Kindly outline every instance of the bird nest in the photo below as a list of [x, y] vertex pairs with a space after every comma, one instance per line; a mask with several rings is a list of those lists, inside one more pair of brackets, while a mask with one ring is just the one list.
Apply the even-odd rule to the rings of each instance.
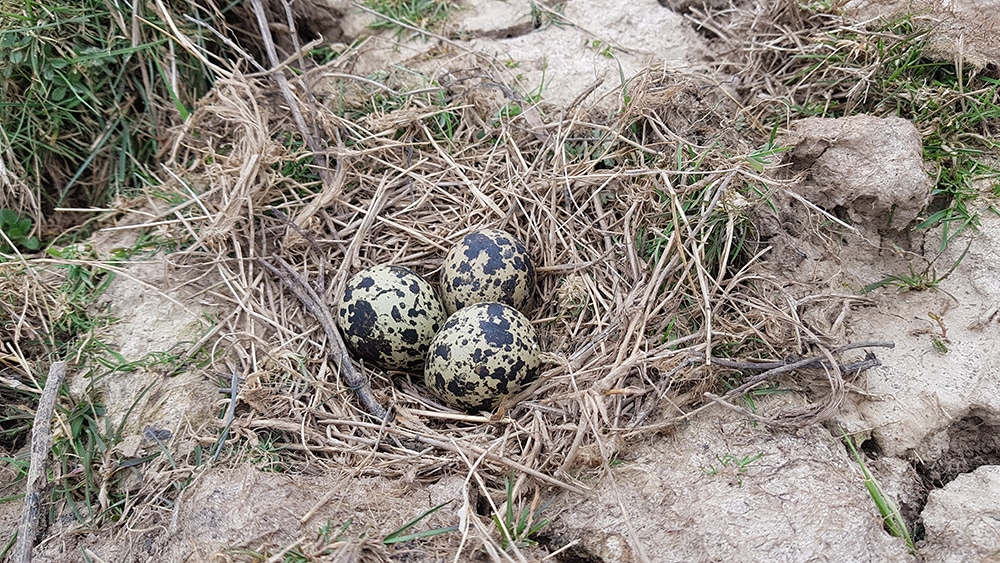
[[[841, 399], [843, 386], [831, 343], [801, 323], [797, 303], [758, 267], [765, 250], [755, 225], [784, 190], [768, 173], [776, 164], [769, 133], [722, 88], [708, 79], [658, 69], [646, 71], [625, 84], [616, 99], [588, 102], [585, 96], [557, 113], [531, 100], [504, 65], [470, 54], [420, 85], [392, 75], [377, 82], [338, 70], [336, 62], [301, 74], [291, 82], [237, 75], [221, 80], [170, 142], [172, 170], [182, 170], [162, 190], [183, 196], [175, 236], [188, 241], [187, 250], [173, 256], [175, 263], [205, 271], [199, 282], [213, 287], [221, 313], [213, 331], [199, 345], [214, 343], [214, 371], [234, 374], [229, 436], [270, 437], [293, 459], [355, 468], [356, 473], [428, 481], [450, 472], [476, 472], [488, 486], [499, 486], [512, 470], [542, 485], [582, 491], [580, 476], [606, 466], [633, 438], [668, 430], [708, 404], [739, 408], [733, 401], [793, 357], [822, 372], [828, 384], [803, 410], [749, 415], [779, 426], [806, 424], [826, 417]], [[537, 382], [492, 412], [459, 413], [436, 402], [417, 376], [379, 371], [348, 357], [329, 315], [349, 275], [374, 264], [406, 265], [436, 284], [444, 255], [466, 232], [498, 227], [524, 240], [537, 268], [537, 288], [528, 315], [537, 330], [544, 360]], [[758, 369], [745, 358], [776, 358]]]

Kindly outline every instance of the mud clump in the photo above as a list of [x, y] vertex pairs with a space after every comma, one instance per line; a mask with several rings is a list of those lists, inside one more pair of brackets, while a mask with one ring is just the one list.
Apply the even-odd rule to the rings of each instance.
[[836, 119], [808, 118], [795, 122], [783, 141], [783, 145], [795, 147], [786, 155], [787, 172], [791, 177], [794, 191], [848, 223], [866, 229], [882, 232], [905, 230], [926, 208], [930, 200], [933, 181], [923, 166], [921, 137], [913, 123], [901, 118], [877, 118], [866, 114]]
[[996, 532], [997, 523], [1000, 519], [1000, 510], [994, 501], [1000, 493], [1000, 466], [981, 466], [973, 472], [960, 475], [943, 488], [931, 492], [923, 516], [923, 522], [926, 529], [926, 539], [921, 548], [924, 562], [994, 561], [1000, 550], [1000, 539]]

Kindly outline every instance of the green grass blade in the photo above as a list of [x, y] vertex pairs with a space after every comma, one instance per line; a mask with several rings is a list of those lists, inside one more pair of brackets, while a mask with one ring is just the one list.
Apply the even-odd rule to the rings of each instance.
[[902, 515], [891, 499], [886, 496], [877, 481], [868, 469], [855, 445], [842, 427], [842, 435], [856, 461], [861, 469], [865, 486], [883, 519], [886, 527], [891, 534], [903, 540], [911, 552], [915, 552], [915, 545]]
[[[408, 537], [403, 535], [405, 532], [430, 515], [453, 502], [449, 500], [425, 511], [410, 521], [405, 524], [400, 528], [386, 536], [383, 540], [382, 543], [387, 545], [409, 540], [405, 539], [400, 539]], [[453, 531], [449, 527], [436, 530], [432, 530], [428, 532], [437, 532], [429, 535], [437, 535], [449, 531]], [[427, 536], [418, 536], [422, 538]]]
[[453, 526], [449, 527], [433, 529], [406, 535], [396, 536], [391, 538], [387, 536], [382, 543], [385, 545], [389, 545], [398, 543], [402, 543], [418, 539], [426, 538], [453, 532], [459, 530], [458, 526]]

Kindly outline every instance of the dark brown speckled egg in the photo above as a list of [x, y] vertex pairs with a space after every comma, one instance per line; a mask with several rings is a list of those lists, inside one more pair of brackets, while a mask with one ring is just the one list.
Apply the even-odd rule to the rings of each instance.
[[420, 373], [432, 340], [444, 324], [446, 316], [443, 307], [432, 286], [409, 268], [390, 265], [378, 265], [358, 272], [348, 280], [343, 298], [337, 310], [337, 323], [347, 344], [359, 359], [385, 369]]
[[501, 230], [488, 229], [469, 233], [449, 251], [442, 265], [441, 276], [441, 287], [442, 301], [449, 315], [466, 306], [476, 303], [493, 302], [504, 303], [524, 312], [529, 302], [535, 283], [535, 272], [530, 256], [522, 242], [515, 237]]
[[471, 412], [494, 409], [503, 397], [520, 392], [537, 378], [540, 361], [540, 352], [534, 328], [528, 319], [516, 309], [502, 303], [479, 303], [462, 308], [450, 317], [432, 342], [424, 371], [425, 385], [445, 403], [455, 408]]

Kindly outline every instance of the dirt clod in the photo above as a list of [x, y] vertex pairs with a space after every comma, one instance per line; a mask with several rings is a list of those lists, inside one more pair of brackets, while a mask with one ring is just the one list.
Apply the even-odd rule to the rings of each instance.
[[865, 115], [858, 115], [839, 119], [809, 118], [795, 122], [783, 143], [794, 148], [787, 155], [788, 172], [793, 175], [793, 189], [809, 200], [850, 223], [876, 231], [899, 231], [907, 228], [925, 209], [929, 203], [933, 182], [923, 163], [921, 136], [911, 122], [900, 118], [881, 118]]
[[931, 491], [923, 516], [923, 521], [926, 531], [926, 539], [920, 549], [926, 563], [958, 563], [970, 561], [996, 561], [1000, 554], [1000, 508], [995, 501], [1000, 495], [1000, 465], [982, 466], [970, 473], [960, 475], [942, 489]]

